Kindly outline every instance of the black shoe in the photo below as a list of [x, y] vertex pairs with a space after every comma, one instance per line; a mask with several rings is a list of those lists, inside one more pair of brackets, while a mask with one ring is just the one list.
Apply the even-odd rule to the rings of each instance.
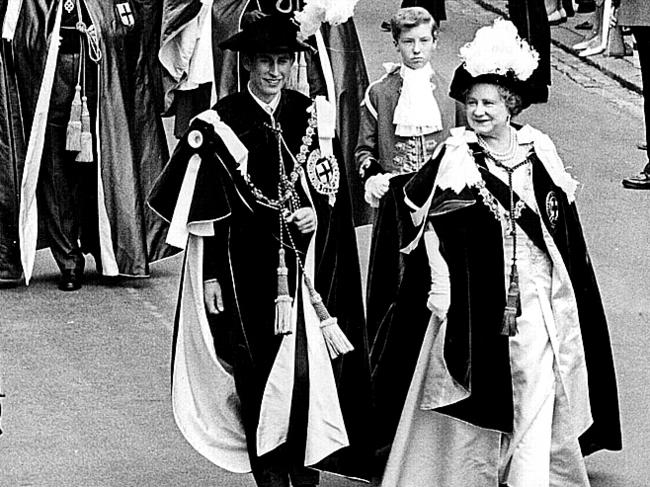
[[622, 183], [623, 187], [629, 189], [640, 189], [645, 190], [650, 189], [650, 173], [642, 172], [638, 174], [624, 179], [623, 178]]
[[11, 277], [0, 277], [0, 288], [11, 288], [16, 287], [21, 284], [23, 280], [21, 275], [21, 277], [20, 277], [15, 278]]
[[74, 291], [80, 289], [82, 286], [82, 274], [76, 271], [72, 270], [64, 270], [59, 280], [58, 285], [58, 289], [65, 291]]
[[580, 1], [578, 2], [578, 6], [576, 12], [579, 13], [589, 13], [594, 12], [596, 6], [594, 1], [591, 1], [587, 0], [585, 1]]
[[592, 30], [594, 26], [594, 25], [592, 22], [588, 21], [584, 21], [584, 22], [577, 24], [575, 27], [576, 30]]
[[389, 21], [383, 21], [380, 26], [381, 30], [386, 32], [390, 32], [391, 30], [391, 25]]

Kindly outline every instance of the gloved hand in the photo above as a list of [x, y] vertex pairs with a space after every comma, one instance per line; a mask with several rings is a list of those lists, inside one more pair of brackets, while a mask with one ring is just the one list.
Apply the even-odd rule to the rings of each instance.
[[435, 290], [431, 289], [429, 292], [429, 296], [427, 300], [427, 307], [432, 313], [435, 316], [441, 321], [445, 319], [450, 305], [450, 295], [448, 289], [442, 290]]
[[427, 301], [427, 308], [441, 321], [445, 319], [450, 305], [450, 289], [449, 272], [447, 264], [440, 252], [440, 245], [438, 237], [430, 223], [428, 223], [423, 236], [429, 264], [431, 280], [429, 294]]
[[367, 203], [376, 208], [379, 204], [379, 202], [389, 189], [389, 182], [392, 175], [385, 173], [383, 174], [377, 174], [369, 177], [366, 181], [364, 186], [365, 192], [364, 198]]

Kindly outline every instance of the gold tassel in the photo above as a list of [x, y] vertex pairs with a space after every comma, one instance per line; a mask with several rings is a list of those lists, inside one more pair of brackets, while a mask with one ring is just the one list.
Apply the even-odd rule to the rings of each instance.
[[321, 330], [331, 359], [335, 359], [340, 355], [353, 351], [354, 348], [341, 329], [336, 318], [331, 316], [323, 303], [321, 296], [313, 287], [310, 282], [306, 279], [312, 305], [320, 321]]
[[291, 314], [293, 298], [289, 295], [288, 276], [288, 269], [285, 260], [285, 249], [279, 248], [279, 261], [277, 271], [277, 297], [275, 301], [275, 335], [284, 335], [291, 334], [293, 330]]
[[80, 137], [81, 144], [80, 151], [75, 160], [79, 162], [93, 162], [92, 139], [90, 115], [87, 104], [87, 96], [81, 96], [82, 103], [81, 116], [81, 139]]
[[507, 300], [504, 313], [501, 335], [512, 337], [516, 335], [518, 330], [517, 329], [516, 318], [521, 315], [521, 303], [517, 269], [516, 264], [513, 263], [511, 268], [510, 283], [507, 295]]
[[82, 105], [80, 93], [81, 93], [81, 87], [78, 83], [75, 88], [75, 94], [71, 106], [71, 111], [66, 133], [66, 151], [73, 151], [77, 152], [81, 150], [81, 133], [82, 125], [81, 121]]

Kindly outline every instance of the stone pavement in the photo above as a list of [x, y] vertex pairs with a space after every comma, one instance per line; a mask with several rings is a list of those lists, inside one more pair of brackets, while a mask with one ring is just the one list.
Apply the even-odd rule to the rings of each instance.
[[[573, 17], [568, 18], [566, 23], [551, 27], [552, 44], [575, 57], [580, 63], [597, 69], [624, 87], [637, 93], [642, 94], [641, 74], [637, 53], [621, 58], [610, 57], [602, 54], [581, 58], [577, 56], [578, 52], [572, 46], [590, 36], [590, 31], [574, 29], [576, 25], [591, 19], [591, 13], [578, 13]], [[473, 0], [484, 8], [500, 15], [507, 17], [507, 0]], [[632, 46], [633, 36], [625, 36], [626, 42]]]

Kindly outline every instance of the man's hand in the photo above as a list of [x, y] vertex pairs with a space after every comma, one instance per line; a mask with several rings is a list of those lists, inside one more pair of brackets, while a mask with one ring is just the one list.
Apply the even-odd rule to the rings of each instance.
[[304, 234], [313, 232], [316, 228], [316, 216], [313, 209], [309, 207], [304, 207], [297, 210], [293, 213], [287, 217], [286, 221], [289, 222], [294, 223], [300, 232]]
[[222, 292], [220, 285], [217, 279], [211, 279], [203, 283], [204, 302], [207, 312], [210, 314], [216, 315], [224, 311]]

